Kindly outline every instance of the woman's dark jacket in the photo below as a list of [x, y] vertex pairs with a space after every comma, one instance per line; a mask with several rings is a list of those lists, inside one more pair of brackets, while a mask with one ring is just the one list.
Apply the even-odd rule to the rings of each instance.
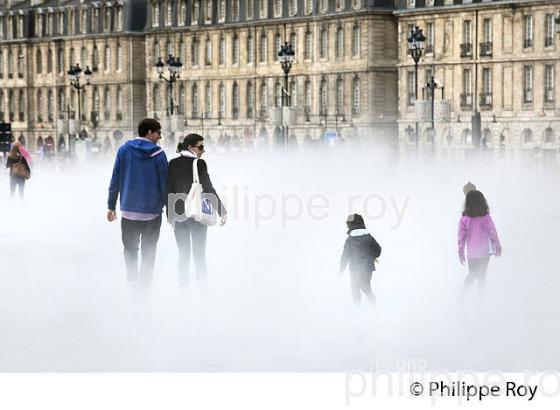
[[6, 163], [6, 168], [10, 168], [10, 176], [14, 177], [18, 177], [17, 175], [13, 175], [13, 173], [12, 166], [18, 162], [22, 162], [29, 173], [31, 172], [30, 168], [24, 156], [22, 155], [17, 156], [19, 157], [13, 158], [9, 156], [8, 157]]
[[[170, 161], [168, 169], [167, 186], [167, 190], [168, 194], [175, 194], [177, 193], [188, 194], [191, 188], [193, 181], [193, 164], [194, 158], [181, 156]], [[204, 193], [215, 195], [218, 215], [221, 217], [226, 214], [226, 210], [212, 185], [207, 169], [206, 162], [202, 159], [198, 159], [197, 168], [198, 168], [199, 180], [202, 186]], [[176, 215], [183, 215], [185, 211], [183, 199], [175, 202], [175, 211]]]
[[364, 229], [351, 231], [351, 232], [346, 240], [342, 256], [340, 262], [340, 270], [343, 271], [349, 263], [350, 271], [352, 273], [367, 273], [375, 271], [375, 259], [381, 255], [381, 247], [375, 239]]

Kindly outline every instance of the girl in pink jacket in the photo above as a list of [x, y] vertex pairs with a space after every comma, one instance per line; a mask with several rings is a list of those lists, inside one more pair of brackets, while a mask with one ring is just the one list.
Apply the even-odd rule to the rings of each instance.
[[[458, 236], [458, 250], [460, 263], [464, 265], [466, 259], [468, 261], [469, 273], [464, 282], [463, 293], [467, 290], [474, 280], [478, 279], [479, 292], [483, 290], [489, 260], [491, 255], [501, 256], [502, 250], [495, 226], [489, 212], [489, 208], [486, 200], [483, 194], [477, 190], [473, 190], [467, 193], [465, 203], [465, 208], [459, 223]], [[465, 245], [467, 253], [465, 258]]]

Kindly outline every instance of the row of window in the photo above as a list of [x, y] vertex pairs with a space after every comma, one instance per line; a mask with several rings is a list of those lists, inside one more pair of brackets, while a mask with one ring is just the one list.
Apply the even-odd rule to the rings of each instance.
[[[222, 83], [217, 84], [208, 82], [204, 85], [194, 81], [190, 86], [189, 113], [192, 117], [197, 118], [203, 114], [207, 117], [211, 117], [213, 110], [214, 92], [217, 92], [217, 114], [222, 118], [226, 118], [226, 86]], [[257, 83], [250, 81], [246, 82], [244, 96], [245, 100], [246, 118], [253, 118], [262, 116], [266, 114], [270, 105], [268, 83], [263, 80]], [[305, 112], [310, 115], [313, 111], [314, 101], [313, 83], [309, 80], [303, 81], [303, 93], [299, 94], [297, 88], [297, 79], [293, 79], [289, 86], [288, 99], [289, 105], [296, 106], [296, 102], [301, 98]], [[318, 110], [319, 114], [325, 114], [332, 103], [329, 98], [329, 80], [324, 76], [319, 82], [317, 93]], [[166, 101], [170, 101], [169, 89], [155, 82], [152, 86], [152, 107], [154, 111], [161, 112], [168, 107], [162, 105], [162, 101]], [[361, 111], [361, 83], [359, 77], [355, 76], [351, 82], [351, 111], [353, 115], [359, 115]], [[342, 114], [346, 112], [348, 106], [345, 102], [345, 86], [343, 78], [337, 78], [335, 85], [335, 105], [337, 114]], [[236, 119], [240, 117], [240, 85], [236, 80], [230, 88], [230, 100], [231, 118]], [[178, 110], [180, 114], [187, 114], [186, 84], [181, 83], [178, 88]], [[282, 82], [278, 79], [274, 84], [274, 102], [271, 106], [282, 106], [283, 89]], [[163, 87], [168, 90], [164, 100], [162, 100]], [[259, 112], [255, 111], [258, 106]]]
[[[544, 70], [543, 93], [544, 104], [552, 104], [555, 100], [555, 64], [544, 64]], [[466, 108], [472, 108], [473, 104], [473, 70], [470, 68], [464, 68], [462, 74], [462, 91], [460, 99], [460, 106]], [[479, 105], [482, 107], [492, 107], [492, 68], [486, 67], [482, 69], [482, 79]], [[531, 104], [534, 100], [534, 65], [525, 65], [523, 68], [523, 96], [522, 100], [524, 104]], [[408, 97], [408, 104], [413, 105], [416, 98], [415, 89], [415, 75], [414, 71], [409, 71], [407, 75]], [[426, 73], [426, 83], [431, 77], [433, 72], [430, 68]]]
[[[492, 56], [493, 30], [492, 18], [482, 18], [482, 28], [480, 46], [480, 56], [485, 57]], [[463, 20], [462, 27], [461, 57], [472, 57], [473, 53], [473, 23], [471, 19]], [[555, 23], [555, 16], [552, 10], [544, 15], [543, 27], [545, 28], [544, 32], [543, 47], [548, 48], [554, 46], [556, 28]], [[535, 44], [534, 29], [534, 15], [523, 15], [523, 40], [522, 45], [524, 49], [533, 48]], [[425, 34], [426, 38], [425, 51], [428, 54], [433, 53], [435, 48], [435, 39], [434, 22], [427, 22], [425, 28]], [[408, 27], [408, 34], [414, 25], [411, 23]]]
[[[82, 91], [81, 96], [81, 109], [83, 120], [95, 120], [93, 119], [115, 120], [119, 121], [124, 119], [123, 111], [124, 105], [122, 86], [115, 87], [105, 86], [100, 92], [100, 88], [96, 86], [92, 86], [90, 96], [87, 91]], [[58, 88], [56, 103], [54, 89], [40, 89], [36, 90], [36, 122], [53, 122], [56, 108], [60, 117], [63, 118], [68, 108], [66, 92], [65, 88]], [[15, 121], [25, 121], [25, 117], [27, 112], [25, 93], [23, 89], [16, 90], [10, 89], [5, 92], [0, 89], [0, 115], [4, 120]], [[77, 94], [75, 90], [71, 90], [71, 98], [70, 105], [73, 110], [77, 110]], [[101, 100], [103, 103], [103, 111], [101, 114]]]
[[177, 25], [184, 26], [190, 21], [190, 25], [209, 24], [216, 22], [234, 22], [246, 20], [276, 18], [299, 15], [297, 14], [310, 15], [318, 12], [323, 14], [333, 11], [344, 11], [350, 8], [355, 10], [362, 7], [362, 0], [335, 0], [334, 5], [334, 10], [330, 9], [330, 0], [287, 0], [273, 0], [271, 10], [269, 10], [269, 0], [229, 0], [229, 5], [226, 0], [193, 0], [189, 1], [185, 0], [174, 1], [170, 0], [156, 1], [151, 4], [152, 27], [168, 27]]
[[[122, 31], [123, 29], [123, 6], [119, 4], [114, 6], [110, 5], [100, 7], [95, 5], [78, 9], [74, 9], [70, 8], [60, 11], [36, 9], [35, 13], [34, 36], [39, 37], [62, 35], [68, 35]], [[22, 13], [16, 16], [0, 16], [0, 38], [12, 39], [13, 38], [24, 38], [28, 35], [25, 32], [25, 17]]]
[[[255, 38], [250, 31], [244, 41], [246, 53], [246, 64], [254, 64], [256, 57], [259, 63], [265, 63], [269, 62], [268, 39], [267, 33], [263, 32], [258, 36], [258, 56], [256, 55]], [[231, 65], [240, 65], [240, 55], [241, 41], [238, 35], [234, 34], [229, 41], [229, 48], [226, 44], [226, 37], [222, 36], [218, 41], [218, 50], [217, 63], [221, 66], [226, 64], [227, 49], [231, 54]], [[173, 43], [168, 40], [162, 51], [162, 44], [158, 39], [154, 39], [152, 52], [155, 59], [171, 54], [178, 55], [182, 62], [186, 62], [187, 47], [185, 41], [181, 38], [178, 43], [177, 52]], [[334, 37], [335, 45], [334, 49], [336, 58], [345, 58], [347, 51], [346, 46], [346, 34], [343, 27], [337, 27]], [[325, 60], [329, 59], [329, 31], [324, 28], [320, 30], [318, 45], [318, 54], [320, 59]], [[361, 53], [361, 28], [357, 25], [352, 28], [350, 53], [352, 57], [359, 57]], [[200, 66], [201, 48], [201, 38], [193, 37], [190, 46], [190, 64], [194, 67]], [[204, 41], [204, 65], [211, 66], [215, 63], [214, 54], [214, 46], [212, 38], [206, 37]], [[313, 60], [313, 34], [310, 30], [304, 34], [303, 59], [307, 61]], [[274, 37], [274, 48], [271, 52], [270, 60], [276, 62], [279, 51], [283, 44], [283, 38], [278, 32]], [[297, 33], [291, 32], [289, 40], [297, 56]]]

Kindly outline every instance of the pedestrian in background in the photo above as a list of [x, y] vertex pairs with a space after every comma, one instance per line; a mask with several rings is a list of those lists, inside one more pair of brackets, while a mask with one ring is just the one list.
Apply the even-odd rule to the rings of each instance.
[[340, 262], [340, 273], [342, 274], [348, 265], [350, 270], [350, 283], [351, 291], [354, 303], [359, 307], [361, 299], [361, 292], [366, 296], [371, 307], [374, 307], [375, 299], [371, 287], [372, 272], [375, 271], [375, 261], [381, 254], [381, 247], [375, 239], [366, 229], [364, 221], [362, 216], [358, 214], [352, 214], [347, 218], [348, 236], [345, 242], [343, 251]]
[[24, 195], [25, 184], [31, 175], [30, 163], [32, 162], [31, 156], [21, 144], [20, 142], [15, 142], [12, 147], [6, 161], [6, 168], [9, 168], [10, 172], [10, 194], [12, 198], [18, 188], [20, 198], [23, 199]]
[[[460, 263], [464, 265], [467, 261], [469, 272], [464, 282], [463, 291], [463, 297], [474, 281], [478, 282], [479, 295], [484, 289], [487, 270], [489, 264], [490, 256], [494, 255], [500, 257], [502, 253], [502, 249], [494, 223], [489, 212], [489, 207], [484, 196], [480, 191], [473, 189], [466, 194], [465, 207], [459, 223], [458, 234], [458, 250]], [[465, 256], [465, 246], [467, 252]]]

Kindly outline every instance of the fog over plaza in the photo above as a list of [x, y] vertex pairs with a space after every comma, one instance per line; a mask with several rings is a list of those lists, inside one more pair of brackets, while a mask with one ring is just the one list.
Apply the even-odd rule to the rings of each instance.
[[[7, 173], [0, 178], [0, 209], [3, 217], [0, 233], [0, 371], [337, 371], [378, 369], [397, 370], [400, 362], [424, 362], [428, 369], [511, 370], [560, 369], [559, 353], [557, 235], [560, 219], [557, 169], [544, 169], [536, 163], [501, 160], [489, 154], [464, 158], [439, 155], [398, 156], [383, 147], [348, 144], [341, 147], [283, 152], [220, 152], [210, 144], [205, 155], [212, 181], [230, 211], [227, 225], [208, 229], [208, 290], [200, 289], [193, 280], [188, 293], [181, 293], [177, 283], [177, 248], [170, 225], [162, 224], [150, 302], [138, 303], [130, 297], [122, 255], [120, 221], [110, 224], [105, 220], [107, 192], [113, 161], [111, 156], [64, 168], [44, 163], [37, 164], [26, 188], [25, 204], [10, 199]], [[463, 200], [462, 186], [470, 180], [486, 195], [503, 247], [503, 257], [491, 259], [485, 296], [480, 301], [473, 290], [463, 305], [458, 299], [467, 268], [460, 265], [457, 255], [457, 228]], [[378, 303], [375, 310], [353, 307], [347, 273], [338, 277], [338, 264], [346, 234], [345, 218], [349, 212], [363, 213], [368, 229], [384, 248], [371, 284]], [[354, 207], [347, 209], [352, 195]]]

